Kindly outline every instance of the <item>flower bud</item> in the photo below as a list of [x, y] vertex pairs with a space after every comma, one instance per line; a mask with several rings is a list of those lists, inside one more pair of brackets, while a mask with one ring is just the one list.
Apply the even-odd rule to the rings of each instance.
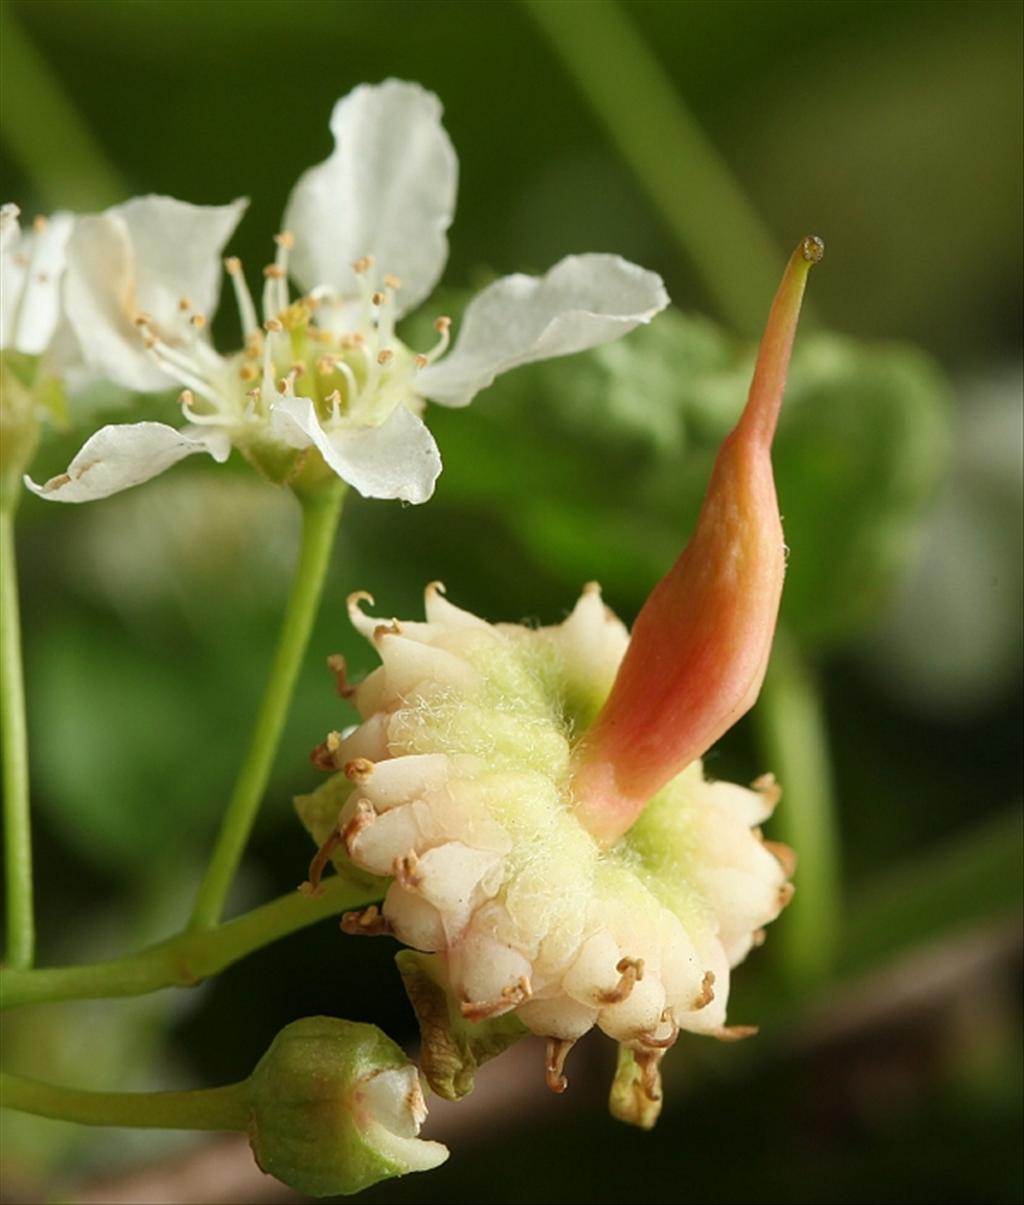
[[770, 311], [746, 407], [737, 425], [720, 450], [692, 540], [642, 608], [608, 699], [575, 755], [575, 784], [579, 819], [604, 846], [614, 844], [658, 791], [720, 738], [755, 702], [765, 674], [779, 608], [785, 564], [785, 550], [771, 466], [770, 453], [808, 270], [824, 255], [821, 240], [809, 236], [793, 253]]
[[249, 1138], [258, 1166], [299, 1192], [316, 1197], [353, 1194], [383, 1179], [436, 1167], [449, 1157], [446, 1146], [417, 1138], [426, 1110], [417, 1072], [399, 1047], [373, 1026], [322, 1016], [305, 1018], [288, 1025], [278, 1035], [247, 1081], [250, 1109]]

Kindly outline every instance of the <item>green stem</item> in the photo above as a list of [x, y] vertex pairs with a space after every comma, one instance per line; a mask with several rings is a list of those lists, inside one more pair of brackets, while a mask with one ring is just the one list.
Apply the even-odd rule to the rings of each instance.
[[194, 985], [216, 974], [253, 951], [328, 916], [359, 908], [380, 897], [380, 890], [336, 876], [329, 879], [317, 897], [293, 891], [215, 928], [194, 932], [186, 932], [122, 958], [77, 966], [20, 970], [6, 967], [2, 974], [2, 1004], [4, 1008], [66, 1000], [108, 998], [142, 995], [167, 987]]
[[14, 505], [7, 504], [0, 507], [0, 701], [3, 767], [3, 796], [7, 919], [6, 930], [6, 961], [11, 967], [26, 968], [32, 965], [34, 953], [33, 885], [29, 788], [29, 770], [16, 563]]
[[821, 979], [832, 965], [837, 951], [840, 922], [840, 884], [837, 837], [827, 728], [818, 686], [796, 643], [782, 630], [778, 631], [767, 677], [753, 716], [766, 766], [776, 773], [784, 794], [773, 824], [774, 833], [796, 850], [799, 861], [796, 876], [796, 894], [780, 923], [772, 944], [780, 950], [785, 968], [795, 984]]
[[0, 1100], [3, 1106], [53, 1119], [92, 1125], [151, 1128], [246, 1131], [249, 1117], [248, 1082], [204, 1090], [145, 1093], [127, 1093], [84, 1091], [45, 1083], [9, 1073], [0, 1073]]
[[331, 550], [345, 492], [344, 483], [333, 478], [307, 493], [297, 494], [302, 510], [302, 544], [278, 644], [250, 742], [220, 829], [215, 849], [197, 894], [189, 929], [207, 929], [218, 923], [267, 784], [323, 590]]
[[742, 334], [757, 335], [762, 327], [764, 298], [772, 296], [783, 264], [771, 237], [726, 164], [674, 88], [672, 81], [627, 16], [610, 0], [522, 0], [641, 183], [693, 265], [723, 316]]

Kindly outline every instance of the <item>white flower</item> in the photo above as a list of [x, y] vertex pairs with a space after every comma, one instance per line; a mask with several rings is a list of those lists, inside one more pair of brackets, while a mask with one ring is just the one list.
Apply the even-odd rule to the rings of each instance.
[[[377, 86], [361, 86], [337, 103], [330, 123], [337, 147], [328, 159], [302, 175], [289, 200], [274, 262], [266, 268], [259, 316], [237, 259], [226, 260], [241, 318], [246, 347], [226, 358], [214, 350], [204, 328], [217, 298], [215, 259], [239, 217], [244, 203], [206, 209], [159, 197], [144, 197], [78, 223], [68, 248], [66, 313], [88, 363], [110, 379], [142, 391], [180, 384], [187, 425], [182, 431], [154, 422], [103, 428], [87, 442], [64, 474], [32, 490], [55, 501], [97, 499], [152, 477], [182, 457], [201, 450], [224, 460], [232, 444], [276, 481], [291, 480], [317, 452], [329, 468], [366, 496], [420, 502], [430, 498], [442, 464], [434, 440], [420, 417], [426, 400], [463, 407], [503, 370], [595, 346], [648, 321], [669, 302], [660, 278], [613, 255], [568, 256], [540, 279], [516, 275], [497, 281], [471, 302], [450, 355], [448, 318], [437, 318], [438, 343], [417, 355], [395, 336], [395, 322], [430, 294], [444, 269], [456, 190], [457, 159], [441, 121], [440, 101], [417, 85], [391, 80]], [[288, 275], [304, 290], [298, 299], [289, 295]]]
[[59, 288], [65, 265], [65, 251], [74, 218], [66, 212], [58, 212], [50, 218], [37, 217], [27, 231], [21, 230], [18, 219], [21, 212], [15, 204], [5, 204], [0, 210], [0, 349], [39, 356], [49, 348], [58, 325], [59, 313]]

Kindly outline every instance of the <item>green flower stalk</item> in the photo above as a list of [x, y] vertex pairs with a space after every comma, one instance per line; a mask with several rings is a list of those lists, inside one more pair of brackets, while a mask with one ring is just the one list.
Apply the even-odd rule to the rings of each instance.
[[[791, 259], [770, 315], [747, 407], [719, 456], [693, 540], [642, 610], [631, 638], [591, 583], [564, 624], [539, 629], [487, 622], [452, 605], [438, 583], [427, 587], [424, 622], [375, 619], [362, 611], [367, 594], [350, 598], [351, 622], [376, 648], [383, 664], [355, 688], [339, 680], [364, 719], [348, 736], [333, 732], [313, 754], [316, 765], [342, 773], [298, 806], [321, 849], [310, 876], [315, 883], [327, 860], [384, 878], [382, 908], [348, 916], [343, 927], [354, 933], [390, 933], [435, 961], [403, 972], [425, 1032], [427, 1077], [446, 1096], [469, 1088], [457, 1064], [496, 1052], [503, 1040], [488, 1027], [508, 1015], [548, 1040], [546, 1078], [554, 1091], [565, 1090], [564, 1062], [571, 1045], [595, 1025], [624, 1046], [612, 1107], [617, 1116], [649, 1128], [658, 1112], [660, 1059], [683, 1030], [733, 1041], [754, 1031], [726, 1022], [730, 976], [792, 896], [793, 853], [760, 833], [781, 794], [770, 774], [748, 788], [706, 779], [700, 757], [755, 701], [770, 651], [784, 572], [784, 550], [769, 453], [807, 271], [822, 255], [820, 240], [806, 239]], [[448, 1024], [431, 984], [443, 981], [457, 1014]], [[487, 1028], [475, 1045], [464, 1034], [475, 1025]]]
[[427, 1112], [416, 1070], [397, 1045], [373, 1026], [315, 1015], [289, 1024], [277, 1036], [248, 1079], [234, 1085], [195, 1091], [144, 1093], [107, 1093], [67, 1089], [4, 1073], [0, 1077], [3, 1105], [47, 1117], [93, 1125], [239, 1131], [246, 1132], [259, 1167], [299, 1192], [315, 1197], [354, 1194], [384, 1179], [436, 1167], [449, 1156], [446, 1146], [417, 1138]]

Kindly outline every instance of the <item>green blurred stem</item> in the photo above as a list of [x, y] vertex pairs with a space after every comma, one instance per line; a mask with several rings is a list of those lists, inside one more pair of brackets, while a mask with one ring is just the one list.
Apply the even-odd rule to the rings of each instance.
[[148, 1093], [127, 1093], [84, 1091], [50, 1084], [8, 1073], [0, 1073], [0, 1100], [3, 1106], [53, 1119], [92, 1125], [150, 1128], [246, 1131], [249, 1117], [248, 1086], [246, 1082], [213, 1089]]
[[356, 884], [336, 876], [328, 880], [319, 895], [313, 896], [295, 890], [224, 924], [199, 932], [186, 932], [122, 958], [77, 966], [20, 970], [6, 967], [1, 976], [3, 1008], [67, 1000], [109, 998], [142, 995], [167, 987], [195, 985], [263, 946], [329, 916], [364, 906], [376, 898], [373, 888]]
[[32, 966], [34, 954], [33, 886], [27, 733], [16, 563], [15, 508], [11, 501], [0, 507], [0, 702], [2, 741], [6, 900], [6, 963], [12, 967], [25, 968]]
[[828, 972], [835, 956], [840, 919], [840, 891], [837, 838], [828, 734], [819, 687], [795, 640], [781, 629], [777, 634], [768, 673], [753, 717], [765, 766], [775, 772], [784, 793], [773, 823], [773, 833], [797, 851], [796, 893], [773, 937], [773, 945], [780, 949], [786, 971], [794, 984], [818, 980]]
[[333, 477], [305, 493], [298, 494], [302, 515], [302, 539], [300, 553], [275, 655], [245, 757], [223, 820], [215, 849], [198, 892], [189, 926], [193, 930], [208, 929], [220, 921], [228, 894], [264, 794], [322, 594], [334, 538], [345, 493], [344, 483]]
[[61, 86], [60, 79], [26, 35], [12, 11], [12, 4], [3, 4], [0, 19], [5, 91], [9, 99], [4, 112], [3, 139], [44, 203], [50, 207], [86, 210], [103, 208], [122, 199], [124, 192], [119, 173], [95, 139]]
[[[612, 0], [522, 0], [655, 205], [723, 315], [741, 334], [758, 335], [763, 323], [765, 299], [772, 296], [783, 265], [772, 239], [726, 164], [674, 88], [670, 78], [630, 20]], [[793, 231], [793, 242], [807, 231]]]

